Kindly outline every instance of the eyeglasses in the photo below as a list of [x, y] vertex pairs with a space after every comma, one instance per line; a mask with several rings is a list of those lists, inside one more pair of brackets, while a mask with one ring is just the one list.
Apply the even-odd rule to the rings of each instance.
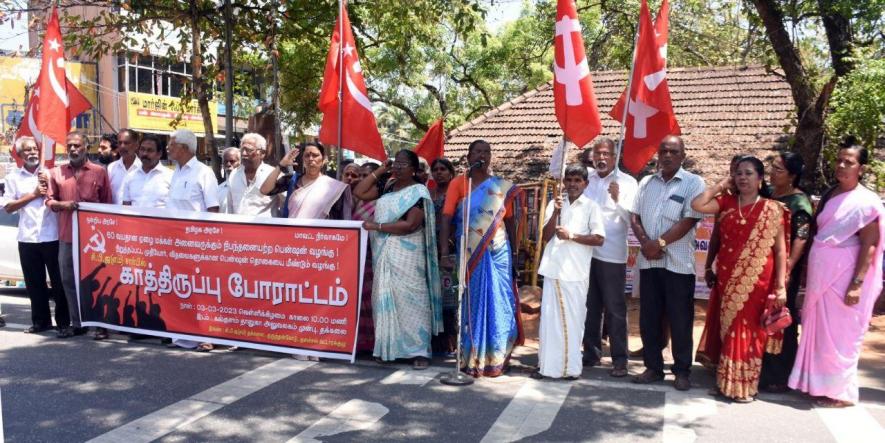
[[241, 153], [244, 155], [251, 155], [262, 150], [255, 148], [241, 148]]
[[391, 166], [395, 168], [405, 168], [410, 166], [408, 162], [406, 162], [394, 161]]

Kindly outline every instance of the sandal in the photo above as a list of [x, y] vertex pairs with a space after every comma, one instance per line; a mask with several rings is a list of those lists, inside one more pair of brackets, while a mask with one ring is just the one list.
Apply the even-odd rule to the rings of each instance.
[[541, 380], [547, 378], [538, 370], [536, 370], [530, 374], [530, 376], [532, 379]]
[[814, 403], [816, 407], [825, 408], [844, 408], [854, 406], [852, 403], [845, 401], [830, 398], [826, 397], [816, 399]]
[[733, 402], [743, 404], [751, 403], [756, 399], [753, 397], [739, 397], [731, 399]]
[[208, 352], [213, 350], [214, 346], [210, 343], [200, 343], [195, 349], [194, 347], [194, 351], [199, 352]]
[[429, 359], [425, 357], [417, 357], [413, 359], [413, 369], [416, 370], [425, 370], [429, 367], [430, 363]]
[[107, 331], [103, 329], [98, 329], [95, 333], [93, 337], [94, 340], [98, 341], [105, 340], [109, 338], [109, 335]]

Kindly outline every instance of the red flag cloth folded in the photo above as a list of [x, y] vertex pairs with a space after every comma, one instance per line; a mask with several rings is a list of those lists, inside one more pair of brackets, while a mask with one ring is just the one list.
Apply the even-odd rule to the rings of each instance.
[[325, 67], [323, 84], [320, 93], [318, 105], [323, 115], [319, 136], [320, 143], [339, 146], [338, 133], [338, 95], [340, 87], [342, 96], [341, 109], [341, 118], [342, 122], [340, 147], [352, 150], [381, 161], [387, 160], [387, 156], [372, 109], [372, 105], [367, 95], [367, 90], [362, 72], [355, 41], [346, 9], [343, 6], [333, 33]]
[[554, 96], [556, 116], [566, 138], [579, 147], [583, 147], [601, 132], [601, 123], [589, 68], [586, 58], [580, 24], [576, 10], [576, 6], [574, 0], [558, 0], [556, 18], [554, 41]]
[[[640, 172], [654, 155], [660, 142], [667, 136], [681, 134], [673, 109], [666, 76], [666, 36], [668, 3], [664, 1], [659, 19], [659, 27], [666, 31], [656, 36], [655, 27], [652, 23], [646, 0], [641, 4], [639, 31], [627, 112], [625, 136], [622, 147], [622, 155], [624, 166], [634, 173]], [[625, 91], [608, 115], [618, 121], [622, 121], [627, 100]]]
[[[40, 147], [44, 144], [43, 134], [38, 127], [36, 121], [36, 110], [40, 109], [39, 102], [39, 97], [35, 88], [31, 94], [21, 122], [15, 137], [17, 139], [23, 136], [33, 136]], [[66, 76], [66, 90], [70, 99], [68, 110], [68, 132], [71, 128], [70, 121], [82, 113], [92, 109], [92, 105], [89, 101], [70, 80]], [[47, 137], [46, 142], [50, 146], [43, 151], [52, 151], [52, 156], [44, 156], [44, 166], [50, 168], [54, 166], [54, 148], [56, 141]], [[20, 168], [23, 164], [23, 159], [18, 157], [15, 149], [12, 149], [12, 156]], [[58, 142], [64, 142], [66, 137], [64, 137]]]
[[425, 158], [428, 162], [432, 162], [438, 158], [443, 157], [444, 151], [444, 143], [445, 137], [443, 119], [439, 119], [431, 126], [416, 146], [414, 152], [419, 156]]

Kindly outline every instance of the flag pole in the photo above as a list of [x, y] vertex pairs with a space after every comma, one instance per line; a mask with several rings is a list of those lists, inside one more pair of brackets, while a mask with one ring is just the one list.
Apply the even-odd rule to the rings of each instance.
[[338, 0], [339, 10], [339, 15], [338, 19], [339, 25], [339, 35], [338, 64], [339, 78], [337, 100], [338, 100], [337, 115], [337, 144], [336, 169], [340, 166], [342, 151], [342, 135], [343, 113], [343, 94], [344, 72], [344, 49], [342, 44], [344, 37], [344, 28], [343, 19], [345, 4], [345, 0]]
[[636, 61], [636, 50], [641, 23], [640, 23], [634, 36], [634, 49], [632, 59], [631, 67], [628, 78], [624, 108], [621, 121], [619, 138], [616, 153], [616, 157], [614, 165], [614, 172], [617, 174], [621, 157], [626, 129], [626, 124], [631, 98], [631, 94], [632, 84]]
[[[467, 250], [471, 204], [470, 196], [468, 194], [463, 200], [461, 218], [462, 233], [459, 248], [458, 289], [456, 319], [457, 332], [456, 357], [455, 367], [452, 372], [444, 374], [440, 377], [440, 382], [447, 385], [460, 386], [470, 385], [474, 383], [474, 379], [461, 371], [462, 361], [462, 334], [463, 330], [462, 319], [462, 306], [465, 295], [469, 305], [470, 292], [467, 271], [467, 264], [468, 258]], [[472, 165], [468, 165], [466, 173], [468, 193], [472, 188]]]

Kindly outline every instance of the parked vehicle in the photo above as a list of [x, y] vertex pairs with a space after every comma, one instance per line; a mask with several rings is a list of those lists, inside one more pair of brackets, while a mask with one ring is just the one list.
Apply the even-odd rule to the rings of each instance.
[[17, 241], [19, 216], [17, 213], [9, 214], [0, 207], [0, 281], [6, 280], [18, 282], [23, 281], [23, 276], [20, 264]]

